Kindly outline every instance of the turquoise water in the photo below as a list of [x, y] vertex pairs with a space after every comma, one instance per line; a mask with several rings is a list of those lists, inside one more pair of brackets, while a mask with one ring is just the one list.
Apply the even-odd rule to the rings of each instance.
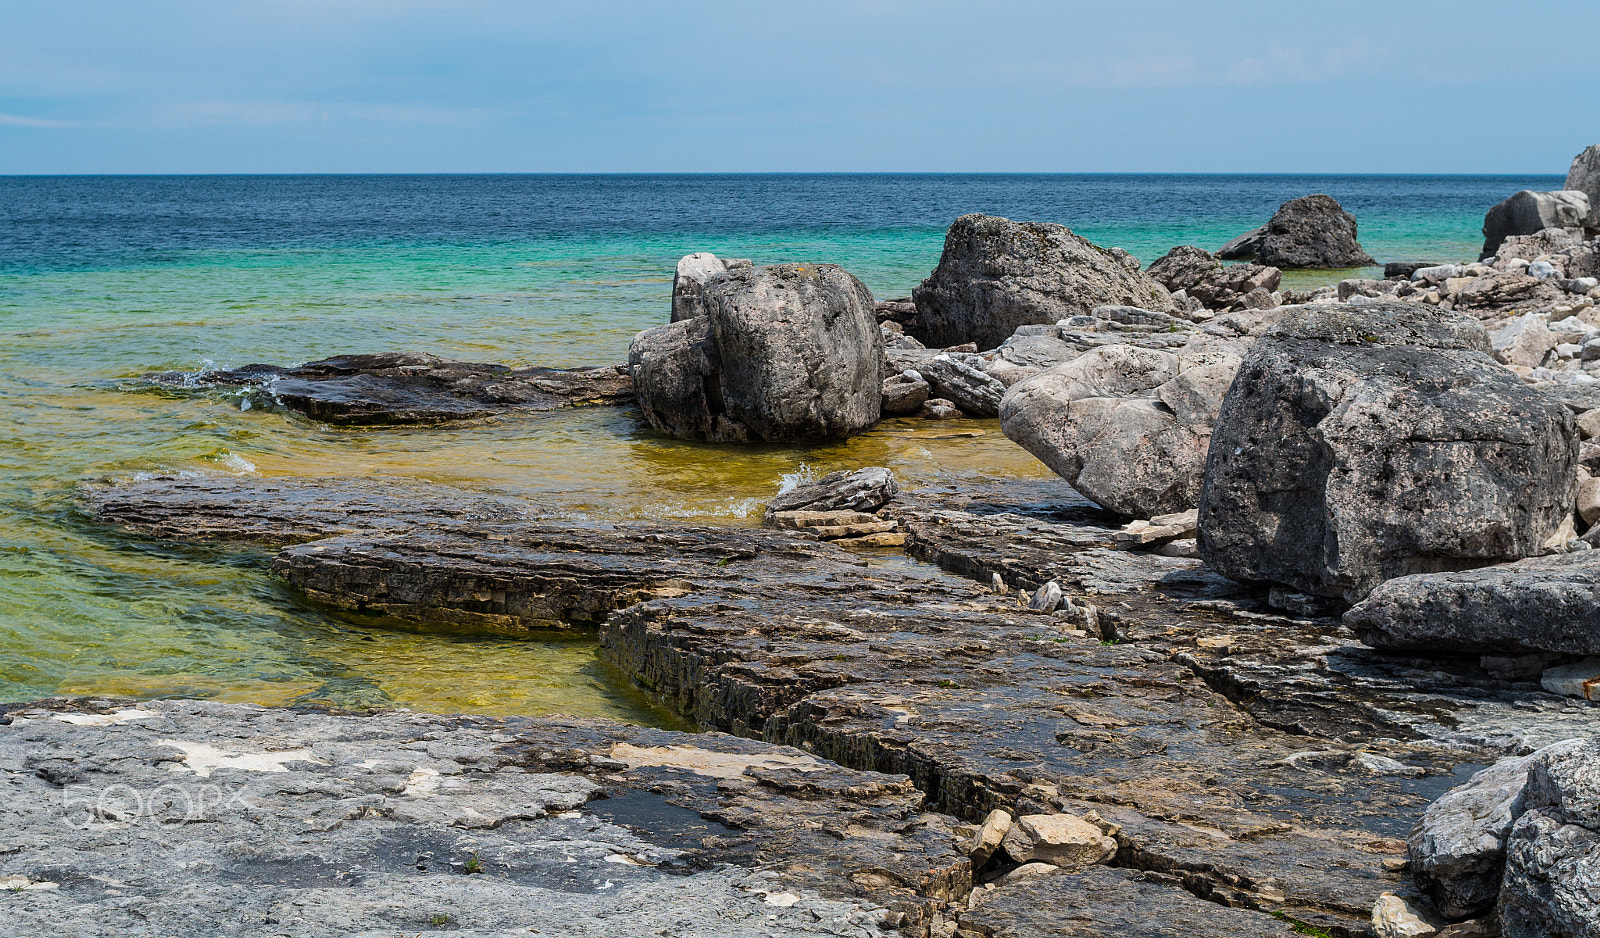
[[[273, 177], [0, 179], [0, 645], [0, 699], [60, 693], [180, 694], [274, 703], [302, 701], [509, 713], [562, 711], [654, 722], [668, 719], [596, 662], [590, 640], [484, 641], [390, 631], [325, 615], [264, 575], [264, 553], [161, 545], [97, 528], [77, 513], [72, 490], [83, 481], [153, 472], [410, 476], [538, 499], [596, 518], [672, 518], [744, 524], [787, 472], [867, 464], [892, 465], [906, 482], [1049, 475], [987, 422], [961, 422], [969, 438], [899, 420], [832, 448], [716, 447], [656, 439], [629, 409], [596, 409], [446, 428], [339, 431], [278, 410], [243, 410], [230, 394], [184, 396], [129, 389], [143, 371], [303, 361], [340, 353], [406, 348], [460, 358], [566, 366], [621, 362], [634, 332], [666, 320], [672, 266], [681, 254], [700, 249], [767, 262], [823, 259], [849, 268], [880, 297], [903, 296], [936, 264], [947, 221], [973, 209], [1067, 223], [1086, 236], [1150, 260], [1179, 242], [1215, 246], [1263, 220], [1282, 199], [1328, 190], [1359, 216], [1363, 243], [1378, 259], [1466, 260], [1476, 255], [1483, 210], [1514, 189], [1559, 184], [1543, 177]], [[1299, 274], [1303, 286], [1350, 274]]]

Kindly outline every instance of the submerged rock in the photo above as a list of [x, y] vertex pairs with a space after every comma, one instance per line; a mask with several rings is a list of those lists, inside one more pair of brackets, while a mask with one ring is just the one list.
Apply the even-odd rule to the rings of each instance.
[[419, 353], [382, 353], [333, 357], [289, 368], [257, 364], [234, 370], [154, 373], [143, 376], [143, 380], [177, 389], [257, 386], [272, 401], [316, 419], [339, 425], [430, 424], [521, 412], [541, 412], [588, 404], [617, 405], [633, 401], [633, 386], [622, 366], [583, 369], [515, 368], [500, 364], [456, 361]]
[[1301, 307], [1288, 313], [1254, 345], [1222, 403], [1209, 448], [1200, 498], [1199, 548], [1213, 568], [1237, 581], [1284, 584], [1302, 592], [1358, 602], [1383, 581], [1408, 574], [1470, 568], [1537, 555], [1569, 532], [1576, 486], [1577, 442], [1572, 416], [1560, 402], [1525, 385], [1489, 357], [1487, 336], [1472, 320], [1403, 304]]
[[1138, 261], [1119, 248], [1102, 249], [1058, 224], [1013, 221], [993, 216], [974, 214], [958, 218], [949, 228], [938, 267], [912, 292], [918, 313], [916, 337], [931, 347], [945, 347], [973, 341], [980, 349], [996, 348], [1024, 324], [1053, 323], [1106, 304], [1122, 304], [1164, 311], [1173, 307], [1166, 289], [1140, 271]]
[[1333, 269], [1374, 265], [1376, 261], [1362, 249], [1357, 238], [1357, 221], [1330, 196], [1316, 194], [1283, 202], [1266, 226], [1230, 241], [1216, 256], [1225, 259], [1252, 259], [1262, 265], [1290, 269]]
[[766, 509], [768, 515], [784, 512], [803, 511], [873, 511], [888, 503], [899, 491], [893, 472], [885, 467], [867, 467], [856, 470], [841, 470], [830, 473], [815, 481], [800, 484], [776, 496]]
[[872, 294], [855, 278], [836, 265], [788, 264], [728, 271], [706, 282], [702, 299], [706, 315], [639, 332], [630, 349], [630, 368], [644, 418], [659, 432], [680, 438], [722, 442], [744, 441], [801, 442], [842, 438], [870, 426], [881, 417], [883, 339], [873, 312]]

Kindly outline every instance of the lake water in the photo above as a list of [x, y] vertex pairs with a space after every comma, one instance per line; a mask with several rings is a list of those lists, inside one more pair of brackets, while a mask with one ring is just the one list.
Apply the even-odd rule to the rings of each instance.
[[[78, 513], [72, 493], [81, 482], [153, 472], [413, 477], [543, 500], [585, 516], [749, 524], [786, 472], [872, 464], [892, 465], [906, 482], [1049, 476], [1042, 466], [1002, 437], [995, 422], [962, 422], [983, 435], [950, 440], [908, 421], [889, 421], [849, 443], [820, 448], [704, 446], [655, 438], [632, 410], [598, 408], [449, 428], [340, 430], [275, 410], [245, 409], [229, 394], [192, 397], [138, 390], [130, 379], [146, 371], [305, 361], [340, 353], [407, 349], [466, 359], [565, 366], [619, 363], [634, 332], [667, 320], [672, 270], [678, 256], [700, 249], [767, 262], [799, 260], [841, 263], [882, 298], [903, 296], [936, 265], [947, 223], [968, 211], [1063, 223], [1100, 244], [1122, 246], [1148, 262], [1180, 242], [1211, 248], [1265, 220], [1283, 199], [1326, 191], [1357, 215], [1365, 248], [1381, 260], [1465, 261], [1477, 256], [1483, 212], [1516, 189], [1559, 189], [1561, 177], [785, 175], [773, 176], [448, 176], [0, 177], [0, 699], [58, 694], [192, 695], [269, 704], [300, 702], [500, 713], [566, 712], [664, 724], [670, 720], [596, 660], [592, 639], [472, 640], [376, 629], [323, 614], [265, 575], [265, 552], [170, 546], [101, 529]], [[1292, 285], [1310, 287], [1352, 272], [1294, 274]]]

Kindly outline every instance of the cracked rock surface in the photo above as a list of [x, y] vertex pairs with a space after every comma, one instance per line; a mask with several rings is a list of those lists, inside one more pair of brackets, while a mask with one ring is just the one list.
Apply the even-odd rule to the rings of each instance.
[[[1495, 678], [1473, 657], [1386, 655], [1359, 643], [1336, 618], [1280, 612], [1264, 593], [1221, 578], [1196, 559], [1112, 549], [1116, 521], [1056, 480], [905, 492], [878, 513], [907, 530], [906, 552], [927, 566], [886, 553], [862, 554], [770, 530], [512, 520], [373, 529], [291, 547], [279, 556], [332, 571], [329, 592], [388, 597], [455, 575], [460, 563], [530, 594], [559, 581], [593, 607], [605, 657], [700, 726], [896, 782], [954, 852], [895, 847], [903, 865], [878, 864], [850, 882], [863, 889], [905, 889], [890, 907], [910, 934], [1033, 935], [1164, 934], [1288, 934], [1295, 921], [1338, 935], [1367, 935], [1377, 899], [1401, 886], [1410, 829], [1430, 802], [1485, 764], [1588, 732], [1591, 705], [1547, 695], [1535, 683]], [[1117, 847], [1107, 866], [1042, 875], [998, 849], [975, 871], [966, 857], [977, 828], [997, 808], [1013, 815], [1093, 815]], [[478, 588], [421, 590], [425, 600], [397, 615], [444, 619], [485, 600]], [[101, 520], [155, 517], [168, 496], [153, 486], [124, 492]], [[821, 791], [785, 765], [739, 773], [814, 800]], [[855, 820], [822, 797], [813, 816], [852, 843]], [[1019, 598], [1054, 582], [1063, 598], [1057, 609], [1029, 609]], [[226, 513], [215, 507], [187, 528], [214, 539], [226, 528]], [[813, 865], [818, 877], [838, 872], [832, 860]], [[527, 771], [566, 771], [546, 759]]]

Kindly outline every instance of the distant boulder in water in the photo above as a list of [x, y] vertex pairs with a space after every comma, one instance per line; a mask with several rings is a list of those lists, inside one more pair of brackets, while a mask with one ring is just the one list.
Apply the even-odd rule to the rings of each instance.
[[1358, 225], [1355, 218], [1330, 196], [1315, 194], [1283, 202], [1266, 225], [1233, 239], [1217, 251], [1217, 257], [1226, 260], [1253, 260], [1262, 265], [1288, 269], [1337, 269], [1376, 265], [1376, 261], [1364, 251], [1357, 238]]

